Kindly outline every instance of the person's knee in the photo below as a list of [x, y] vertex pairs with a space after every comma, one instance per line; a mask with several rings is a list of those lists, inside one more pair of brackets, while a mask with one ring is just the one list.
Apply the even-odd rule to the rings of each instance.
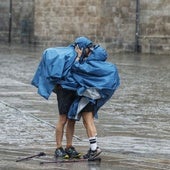
[[94, 121], [92, 114], [92, 112], [84, 112], [82, 115], [83, 120], [83, 124], [87, 126], [88, 124], [92, 124], [90, 123]]
[[74, 126], [75, 124], [75, 120], [68, 119], [68, 123], [67, 121], [68, 126]]
[[85, 128], [87, 128], [87, 124], [85, 120], [83, 120], [83, 124]]
[[60, 115], [59, 120], [59, 124], [60, 124], [64, 126], [66, 124], [67, 120], [67, 119], [66, 115]]

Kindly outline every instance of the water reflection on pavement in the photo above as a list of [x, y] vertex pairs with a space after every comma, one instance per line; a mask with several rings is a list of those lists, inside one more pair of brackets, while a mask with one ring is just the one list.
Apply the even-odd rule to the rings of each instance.
[[[39, 165], [39, 161], [53, 159], [53, 154], [55, 147], [55, 123], [58, 117], [58, 112], [56, 102], [56, 96], [53, 94], [48, 101], [43, 99], [36, 93], [36, 89], [29, 84], [31, 80], [38, 64], [42, 51], [30, 51], [27, 49], [9, 49], [6, 47], [4, 51], [1, 46], [0, 55], [0, 113], [0, 169], [23, 170], [36, 169], [61, 169], [78, 170], [81, 166], [81, 170], [109, 170], [113, 169], [118, 170], [136, 170], [145, 169], [149, 170], [170, 169], [170, 89], [170, 56], [126, 54], [115, 54], [108, 59], [117, 65], [120, 73], [121, 81], [121, 85], [109, 102], [108, 102], [99, 110], [99, 119], [95, 121], [98, 131], [98, 143], [104, 152], [101, 154], [102, 162], [88, 162], [61, 164], [53, 164]], [[76, 128], [74, 140], [74, 144], [79, 151], [85, 153], [88, 148], [88, 142], [85, 131], [81, 121], [76, 123]], [[35, 158], [28, 161], [18, 162], [14, 162], [18, 158], [36, 154], [43, 151], [48, 155], [44, 157]], [[76, 136], [82, 139], [77, 139]]]

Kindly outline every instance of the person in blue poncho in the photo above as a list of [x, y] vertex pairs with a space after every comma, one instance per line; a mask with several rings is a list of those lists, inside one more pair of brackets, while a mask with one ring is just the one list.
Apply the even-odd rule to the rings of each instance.
[[[85, 159], [97, 157], [101, 153], [101, 149], [97, 145], [97, 138], [96, 140], [97, 131], [94, 122], [94, 117], [98, 118], [97, 112], [100, 107], [111, 97], [120, 84], [118, 72], [116, 66], [110, 63], [106, 62], [107, 57], [107, 53], [105, 49], [98, 45], [94, 45], [89, 48], [84, 49], [82, 48], [76, 48], [76, 51], [80, 57], [77, 57], [76, 60], [71, 69], [71, 73], [74, 78], [79, 84], [77, 88], [77, 92], [79, 99], [77, 96], [77, 102], [75, 101], [73, 102], [69, 111], [68, 116], [70, 119], [74, 119], [79, 120], [82, 115], [84, 126], [85, 126], [88, 138], [89, 138], [90, 148], [87, 153], [83, 156]], [[76, 39], [76, 41], [79, 42], [81, 38]], [[89, 111], [85, 109], [90, 107]], [[84, 107], [83, 111], [81, 109]]]
[[[73, 137], [75, 121], [80, 119], [82, 116], [84, 125], [86, 129], [90, 144], [90, 148], [84, 158], [91, 158], [95, 157], [101, 153], [101, 149], [97, 145], [96, 137], [97, 131], [94, 122], [94, 117], [98, 117], [97, 113], [99, 108], [112, 96], [119, 85], [119, 77], [118, 72], [116, 66], [110, 63], [106, 62], [107, 56], [107, 52], [101, 46], [97, 45], [93, 45], [92, 41], [85, 37], [80, 37], [75, 40], [74, 44], [67, 47], [59, 48], [51, 48], [44, 51], [43, 56], [36, 73], [33, 79], [32, 84], [38, 88], [38, 93], [45, 98], [48, 99], [52, 91], [56, 92], [57, 94], [58, 105], [60, 114], [58, 123], [56, 129], [56, 138], [57, 148], [55, 152], [56, 157], [61, 156], [64, 158], [73, 157], [80, 157], [80, 155], [75, 149], [72, 145], [72, 137]], [[67, 121], [66, 134], [67, 142], [67, 146], [65, 150], [62, 147], [61, 141], [62, 143], [63, 130]]]

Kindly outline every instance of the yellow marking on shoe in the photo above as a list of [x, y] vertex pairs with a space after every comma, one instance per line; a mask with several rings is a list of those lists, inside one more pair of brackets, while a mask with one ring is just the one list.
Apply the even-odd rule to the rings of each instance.
[[63, 155], [63, 159], [69, 159], [69, 155], [65, 155], [64, 157]]

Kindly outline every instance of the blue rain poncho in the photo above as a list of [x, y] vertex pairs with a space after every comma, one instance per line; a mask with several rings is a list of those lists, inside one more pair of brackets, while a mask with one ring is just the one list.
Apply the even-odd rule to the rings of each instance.
[[77, 91], [77, 97], [71, 106], [68, 114], [68, 118], [76, 120], [79, 120], [81, 115], [81, 110], [91, 101], [94, 105], [94, 114], [96, 118], [98, 117], [97, 113], [98, 109], [106, 103], [114, 93], [118, 87], [120, 83], [119, 78], [117, 67], [113, 64], [105, 61], [107, 58], [107, 54], [105, 50], [100, 46], [96, 46], [91, 49], [91, 53], [89, 57], [85, 59], [81, 58], [79, 62], [75, 61], [76, 55], [77, 55], [74, 49], [74, 46], [70, 45], [72, 46], [65, 47], [49, 48], [45, 50], [42, 56], [42, 59], [40, 63], [32, 81], [32, 84], [38, 88], [38, 93], [45, 98], [48, 99], [54, 88], [56, 84], [60, 84], [64, 88]]
[[[67, 47], [48, 48], [43, 52], [41, 61], [40, 62], [36, 72], [34, 76], [31, 84], [38, 88], [38, 93], [46, 99], [48, 99], [52, 92], [54, 88], [57, 83], [60, 84], [60, 82], [64, 80], [68, 73], [74, 61], [77, 54], [75, 51], [73, 46], [69, 46]], [[75, 87], [72, 88], [75, 89]]]
[[77, 91], [77, 93], [79, 97], [77, 97], [76, 101], [73, 102], [69, 111], [68, 116], [71, 119], [79, 120], [81, 115], [81, 110], [91, 101], [94, 105], [94, 114], [97, 119], [98, 117], [97, 112], [99, 108], [105, 104], [111, 97], [114, 93], [115, 91], [118, 87], [120, 83], [118, 72], [116, 65], [113, 64], [105, 61], [107, 58], [107, 54], [105, 50], [101, 47], [99, 46], [95, 46], [92, 50], [90, 55], [88, 58], [81, 62], [75, 62], [71, 68], [71, 74], [74, 79], [78, 84]]

